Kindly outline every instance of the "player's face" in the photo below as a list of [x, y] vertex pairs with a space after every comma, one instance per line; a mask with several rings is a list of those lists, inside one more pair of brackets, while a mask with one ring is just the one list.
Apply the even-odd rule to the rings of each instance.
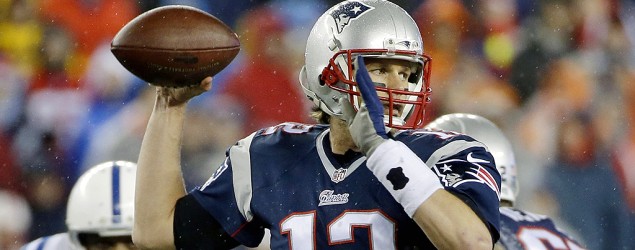
[[[412, 73], [413, 63], [407, 61], [394, 59], [370, 58], [365, 58], [366, 67], [372, 80], [376, 86], [392, 89], [404, 90], [408, 90], [409, 83], [408, 80]], [[393, 115], [398, 116], [403, 112], [405, 106], [398, 104], [394, 105]], [[380, 91], [377, 94], [381, 97], [388, 97], [388, 93]], [[384, 102], [385, 114], [388, 114], [388, 103]], [[400, 96], [392, 96], [396, 99], [400, 98]]]

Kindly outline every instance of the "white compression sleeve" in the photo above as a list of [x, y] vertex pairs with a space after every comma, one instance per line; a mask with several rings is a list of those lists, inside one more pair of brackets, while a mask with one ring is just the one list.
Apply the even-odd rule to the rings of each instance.
[[370, 156], [367, 161], [367, 166], [399, 203], [403, 206], [406, 213], [412, 218], [417, 208], [433, 194], [437, 189], [444, 189], [435, 173], [415, 154], [403, 143], [389, 139], [379, 145]]

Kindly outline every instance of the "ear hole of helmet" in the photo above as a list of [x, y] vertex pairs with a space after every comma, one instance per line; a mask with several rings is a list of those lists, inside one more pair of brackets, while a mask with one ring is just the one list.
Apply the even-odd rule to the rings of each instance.
[[330, 65], [323, 69], [322, 74], [319, 75], [319, 79], [320, 85], [324, 86], [326, 84], [331, 85], [335, 84], [338, 80], [338, 78], [335, 72], [331, 69]]
[[318, 77], [319, 84], [322, 86], [326, 85], [325, 84], [325, 82], [323, 78], [323, 74], [320, 74]]

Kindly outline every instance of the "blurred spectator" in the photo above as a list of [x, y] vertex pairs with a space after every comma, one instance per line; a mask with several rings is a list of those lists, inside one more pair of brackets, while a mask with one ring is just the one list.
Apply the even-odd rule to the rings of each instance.
[[[221, 20], [229, 26], [235, 29], [237, 20], [243, 13], [256, 7], [267, 3], [270, 0], [243, 0], [221, 1], [195, 0], [155, 0], [157, 6], [152, 6], [152, 8], [160, 6], [171, 5], [177, 4], [178, 5], [186, 5], [196, 7], [205, 11], [213, 15]], [[145, 0], [147, 2], [151, 1]]]
[[537, 15], [526, 18], [520, 27], [517, 47], [518, 54], [514, 59], [511, 66], [510, 82], [518, 91], [520, 97], [523, 104], [527, 102], [537, 89], [540, 76], [545, 73], [550, 61], [567, 53], [572, 51], [574, 47], [574, 40], [573, 40], [576, 23], [575, 15], [575, 11], [571, 6], [574, 1], [566, 0], [537, 0], [538, 4], [537, 9]]
[[17, 158], [12, 150], [13, 144], [13, 136], [15, 132], [19, 127], [22, 118], [26, 86], [26, 82], [17, 71], [15, 67], [8, 62], [0, 51], [0, 189], [7, 189], [15, 192], [22, 193], [23, 189], [21, 181], [22, 172], [17, 162]]
[[225, 159], [225, 151], [243, 136], [243, 123], [245, 122], [236, 115], [241, 113], [242, 105], [232, 98], [228, 98], [222, 95], [212, 95], [214, 96], [192, 100], [189, 106], [185, 123], [187, 128], [183, 131], [183, 143], [181, 152], [183, 177], [188, 190], [204, 183], [220, 165]]
[[292, 72], [299, 72], [301, 68], [305, 64], [304, 55], [306, 47], [304, 45], [316, 19], [320, 17], [325, 10], [332, 6], [324, 4], [322, 0], [272, 0], [269, 4], [271, 9], [275, 9], [285, 23], [285, 27], [284, 42], [287, 52], [285, 56], [288, 67], [292, 68]]
[[[86, 118], [89, 96], [82, 80], [71, 79], [66, 68], [73, 52], [73, 46], [74, 42], [66, 31], [54, 26], [48, 26], [41, 45], [41, 64], [28, 87], [25, 108], [25, 122], [21, 128], [18, 136], [36, 138], [43, 134], [48, 134], [58, 142], [59, 150], [58, 160], [70, 170], [66, 172], [73, 181], [77, 174], [71, 170], [76, 169], [77, 163], [69, 151], [75, 144], [79, 136], [80, 129]], [[38, 147], [39, 143], [29, 145], [23, 144], [19, 146], [32, 147]], [[17, 149], [22, 152], [30, 152], [34, 150]], [[19, 159], [29, 160], [29, 157]]]
[[22, 118], [25, 95], [27, 86], [27, 79], [20, 74], [18, 72], [17, 68], [5, 56], [1, 51], [0, 54], [0, 129], [0, 133], [4, 133], [13, 134], [20, 124]]
[[[558, 147], [557, 140], [558, 128], [557, 124], [565, 117], [590, 109], [592, 95], [595, 85], [588, 70], [579, 63], [571, 58], [565, 58], [552, 63], [547, 66], [548, 71], [544, 74], [539, 84], [540, 88], [527, 103], [522, 114], [518, 119], [515, 133], [517, 146], [524, 154], [518, 154], [520, 164], [528, 166], [519, 170], [519, 175], [527, 180], [521, 183], [520, 191], [522, 196], [527, 199], [519, 199], [519, 204], [533, 206], [531, 195], [525, 196], [525, 192], [532, 195], [542, 183], [544, 179], [545, 167], [552, 164], [555, 158]], [[528, 210], [539, 211], [543, 214], [547, 212], [531, 206]], [[553, 217], [558, 215], [546, 214]]]
[[480, 115], [500, 125], [501, 129], [506, 130], [509, 126], [509, 118], [514, 116], [519, 106], [519, 99], [515, 90], [506, 82], [491, 75], [480, 59], [479, 61], [474, 58], [463, 57], [464, 63], [457, 69], [464, 73], [457, 75], [453, 82], [449, 83], [446, 87], [449, 91], [434, 94], [445, 94], [442, 96], [436, 96], [435, 101], [443, 100], [439, 105], [441, 113], [450, 113], [465, 112]]
[[4, 133], [0, 132], [0, 190], [4, 189], [13, 191], [21, 193], [22, 189], [23, 189], [21, 181], [22, 178], [21, 173], [21, 169], [18, 167], [14, 158], [14, 155], [11, 149], [12, 144], [8, 137], [4, 135]]
[[629, 212], [624, 203], [623, 196], [610, 165], [610, 160], [607, 153], [598, 150], [595, 129], [588, 116], [583, 114], [570, 117], [560, 124], [557, 135], [559, 149], [554, 162], [545, 175], [547, 187], [554, 196], [558, 204], [559, 215], [578, 232], [589, 249], [633, 249], [631, 240], [635, 232], [634, 227], [629, 218]]
[[[67, 197], [72, 180], [66, 177], [70, 175], [66, 165], [60, 160], [64, 157], [61, 152], [59, 143], [54, 134], [41, 132], [39, 135], [34, 133], [21, 136], [16, 143], [16, 148], [19, 152], [21, 156], [20, 164], [23, 166], [24, 180], [26, 187], [26, 197], [31, 207], [31, 215], [34, 223], [30, 226], [29, 233], [30, 239], [38, 238], [45, 235], [54, 234], [65, 230], [64, 216], [65, 208], [65, 197]], [[32, 136], [28, 138], [24, 137]]]
[[18, 250], [23, 244], [27, 242], [27, 235], [29, 226], [32, 221], [29, 212], [29, 207], [24, 198], [9, 191], [0, 188], [0, 249], [7, 250]]
[[73, 41], [64, 30], [51, 26], [46, 31], [41, 46], [41, 64], [29, 86], [26, 98], [25, 111], [25, 120], [15, 136], [13, 151], [24, 175], [28, 201], [32, 208], [32, 217], [36, 223], [31, 226], [29, 236], [35, 238], [60, 232], [65, 229], [64, 219], [65, 199], [69, 189], [75, 178], [75, 163], [69, 154], [69, 150], [77, 139], [79, 128], [85, 117], [87, 98], [86, 93], [80, 88], [81, 84], [77, 81], [70, 80], [64, 67], [72, 50]]
[[242, 46], [244, 56], [239, 63], [230, 74], [220, 92], [239, 101], [244, 111], [238, 114], [239, 119], [245, 119], [243, 135], [264, 127], [274, 125], [284, 121], [303, 122], [309, 122], [310, 120], [307, 114], [310, 106], [300, 89], [296, 79], [296, 73], [288, 62], [291, 58], [283, 40], [286, 29], [286, 24], [275, 10], [265, 6], [247, 12], [241, 19], [237, 30]]
[[116, 112], [103, 121], [99, 125], [92, 129], [93, 131], [89, 136], [87, 147], [83, 163], [82, 171], [88, 167], [112, 159], [117, 159], [135, 162], [137, 161], [142, 139], [145, 132], [148, 117], [149, 117], [153, 107], [155, 88], [145, 85], [137, 97], [124, 105]]
[[39, 60], [29, 87], [29, 95], [39, 90], [52, 89], [76, 89], [82, 86], [81, 82], [70, 78], [69, 67], [72, 63], [73, 57], [75, 50], [74, 45], [76, 42], [71, 35], [62, 27], [55, 25], [49, 25], [45, 27], [43, 38], [39, 48], [38, 60]]
[[77, 160], [80, 174], [88, 167], [98, 163], [98, 159], [85, 159], [88, 150], [95, 136], [94, 134], [103, 123], [107, 121], [134, 100], [138, 95], [142, 88], [147, 88], [149, 85], [143, 82], [123, 67], [110, 51], [110, 42], [100, 44], [89, 58], [87, 73], [83, 77], [90, 100], [86, 109], [88, 113], [82, 123], [77, 142], [71, 150], [75, 160]]
[[635, 217], [635, 129], [632, 124], [635, 124], [635, 84], [635, 68], [624, 71], [620, 71], [618, 78], [622, 92], [624, 95], [623, 111], [626, 118], [625, 124], [629, 124], [619, 141], [615, 145], [613, 151], [614, 164], [615, 170], [619, 178], [620, 184], [625, 193], [625, 198], [628, 203], [631, 212]]
[[7, 56], [10, 62], [14, 64], [24, 78], [28, 78], [32, 75], [38, 61], [38, 52], [39, 44], [42, 38], [43, 29], [37, 17], [34, 6], [35, 0], [7, 0], [5, 1], [8, 12], [1, 13], [0, 20], [0, 51]]
[[105, 41], [110, 41], [123, 26], [139, 14], [138, 6], [135, 1], [131, 0], [41, 0], [38, 6], [43, 22], [48, 23], [54, 23], [63, 27], [71, 34], [76, 43], [76, 55], [74, 64], [75, 68], [69, 71], [73, 77], [79, 77], [85, 69], [86, 61], [91, 54], [99, 45]]
[[425, 43], [425, 53], [429, 54], [433, 59], [435, 74], [431, 76], [435, 85], [443, 85], [450, 76], [454, 74], [456, 65], [461, 53], [461, 44], [468, 34], [472, 17], [460, 0], [429, 0], [423, 2], [414, 13], [413, 17], [420, 28], [422, 37]]
[[517, 16], [516, 12], [517, 8], [515, 0], [482, 0], [478, 2], [476, 14], [478, 23], [483, 27], [479, 28], [482, 32], [482, 52], [489, 69], [495, 75], [507, 79], [510, 67], [516, 53], [517, 35]]
[[434, 71], [430, 78], [433, 95], [432, 94], [433, 101], [427, 106], [426, 115], [428, 120], [432, 120], [443, 113], [443, 100], [450, 90], [448, 86], [455, 81], [464, 61], [464, 51], [461, 46], [469, 36], [470, 32], [473, 27], [472, 22], [473, 18], [460, 0], [429, 0], [424, 2], [413, 12], [413, 18], [419, 26], [424, 43], [425, 53], [432, 57], [432, 64]]

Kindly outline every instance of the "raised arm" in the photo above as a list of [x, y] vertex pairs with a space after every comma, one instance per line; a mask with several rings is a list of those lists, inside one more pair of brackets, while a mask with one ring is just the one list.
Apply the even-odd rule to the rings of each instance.
[[197, 86], [182, 88], [171, 88], [157, 87], [157, 93], [155, 105], [144, 136], [138, 161], [137, 175], [135, 191], [135, 219], [133, 233], [133, 241], [139, 248], [158, 249], [174, 249], [173, 224], [174, 210], [177, 200], [186, 194], [180, 166], [180, 149], [187, 102], [191, 98], [211, 89], [212, 78], [208, 77]]

